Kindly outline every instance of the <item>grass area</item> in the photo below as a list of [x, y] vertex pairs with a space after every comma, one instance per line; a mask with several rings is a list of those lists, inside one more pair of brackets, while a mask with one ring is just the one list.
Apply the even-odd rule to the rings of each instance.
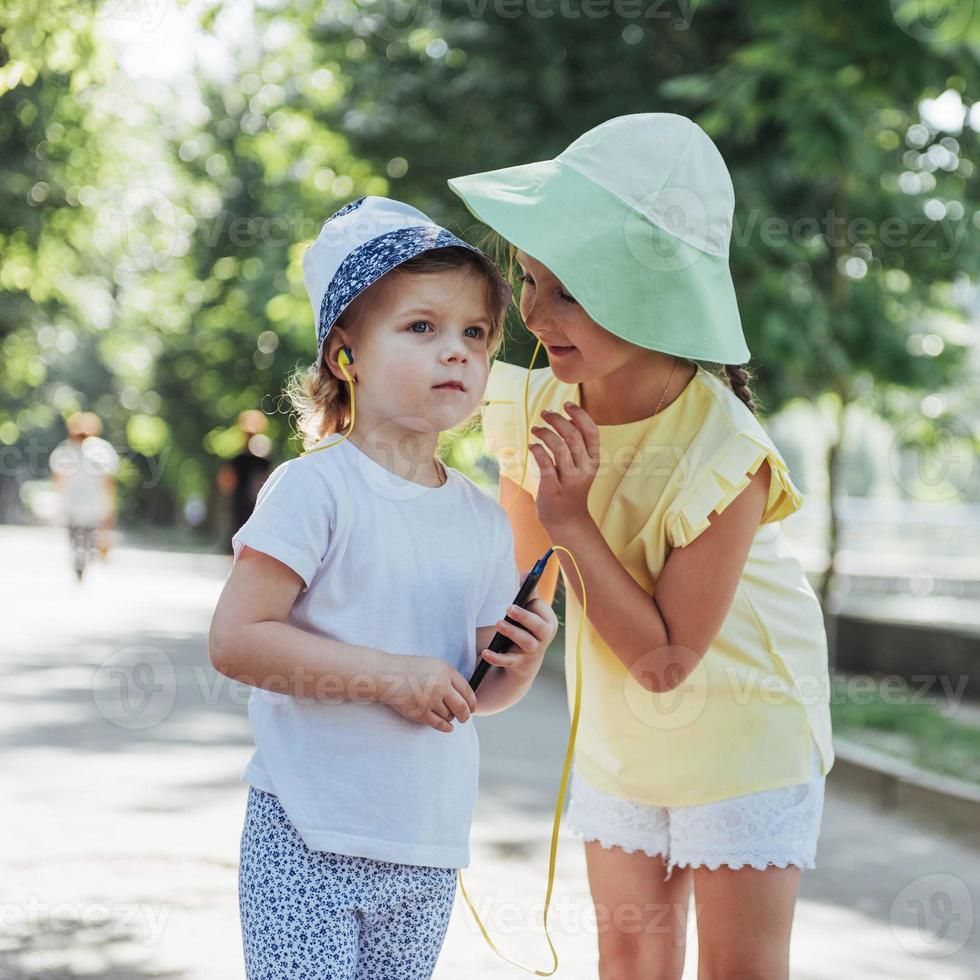
[[831, 703], [832, 725], [835, 733], [932, 771], [953, 776], [980, 784], [980, 722], [957, 720], [955, 702], [947, 703], [935, 689], [909, 684], [893, 676], [886, 679], [866, 676], [838, 675], [834, 677]]

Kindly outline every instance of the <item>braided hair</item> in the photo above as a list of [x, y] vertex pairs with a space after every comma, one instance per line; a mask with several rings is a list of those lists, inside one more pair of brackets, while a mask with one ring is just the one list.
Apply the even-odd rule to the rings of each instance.
[[752, 413], [756, 414], [756, 407], [749, 386], [752, 376], [749, 371], [740, 366], [727, 364], [723, 366], [727, 378], [727, 382], [738, 397], [745, 403]]

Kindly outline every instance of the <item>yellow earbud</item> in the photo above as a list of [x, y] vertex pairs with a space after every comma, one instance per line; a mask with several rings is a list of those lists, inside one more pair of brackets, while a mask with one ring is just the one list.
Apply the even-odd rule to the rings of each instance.
[[317, 451], [333, 447], [347, 438], [353, 430], [355, 421], [355, 399], [354, 382], [346, 368], [348, 364], [352, 364], [353, 360], [349, 347], [344, 346], [338, 356], [338, 364], [349, 385], [351, 412], [350, 424], [343, 436], [327, 444], [305, 451], [299, 455], [304, 456]]

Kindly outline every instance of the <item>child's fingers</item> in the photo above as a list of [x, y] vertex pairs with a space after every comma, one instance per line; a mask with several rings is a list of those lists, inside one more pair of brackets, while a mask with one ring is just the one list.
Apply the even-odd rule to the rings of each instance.
[[597, 458], [599, 454], [600, 442], [600, 436], [598, 428], [588, 413], [579, 406], [571, 402], [566, 402], [564, 406], [572, 421], [581, 430], [588, 455], [592, 458]]
[[557, 432], [567, 445], [572, 459], [579, 468], [585, 468], [588, 461], [588, 453], [582, 431], [574, 422], [559, 413], [547, 410], [542, 412], [542, 416]]
[[549, 615], [553, 615], [553, 610], [550, 604], [544, 601], [536, 592], [526, 608], [530, 612], [542, 619], [547, 619]]
[[542, 600], [533, 600], [528, 608], [516, 607], [509, 607], [506, 614], [510, 618], [520, 623], [536, 640], [541, 641], [546, 637], [548, 629], [547, 621], [536, 611], [529, 608]]
[[546, 629], [548, 630], [557, 625], [557, 618], [551, 605], [541, 598], [536, 596], [528, 605], [528, 610], [533, 612], [544, 624]]
[[530, 431], [550, 449], [555, 459], [557, 467], [560, 471], [571, 470], [575, 464], [569, 445], [561, 436], [552, 430], [539, 426], [532, 426]]
[[[505, 621], [500, 621], [497, 625], [497, 631], [508, 638], [522, 650], [526, 650], [529, 643], [533, 643], [536, 638], [526, 630], [521, 627]], [[513, 614], [509, 614], [514, 618]]]
[[447, 721], [431, 710], [425, 718], [425, 723], [439, 731], [449, 732], [453, 731], [451, 723]]
[[486, 650], [483, 654], [484, 659], [496, 666], [507, 667], [520, 665], [524, 658], [522, 654], [508, 653], [502, 653]]
[[455, 688], [448, 693], [444, 699], [444, 703], [452, 716], [464, 723], [470, 718], [471, 710], [465, 697], [458, 691]]
[[477, 706], [477, 696], [467, 680], [462, 675], [457, 672], [452, 678], [452, 683], [454, 687], [469, 708], [471, 712], [475, 711]]
[[543, 446], [537, 443], [532, 443], [529, 448], [538, 465], [542, 482], [548, 479], [557, 477], [557, 471], [555, 463], [552, 458]]

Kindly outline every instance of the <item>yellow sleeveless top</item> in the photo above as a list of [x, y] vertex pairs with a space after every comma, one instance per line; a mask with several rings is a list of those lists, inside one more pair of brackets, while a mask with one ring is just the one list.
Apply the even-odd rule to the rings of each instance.
[[[600, 426], [600, 463], [587, 505], [606, 542], [637, 583], [652, 596], [670, 549], [686, 545], [709, 526], [708, 514], [722, 511], [748, 483], [765, 458], [773, 472], [768, 499], [727, 618], [697, 667], [675, 690], [658, 694], [643, 689], [587, 621], [583, 630], [582, 707], [575, 756], [576, 771], [593, 787], [621, 798], [658, 806], [694, 805], [810, 780], [812, 740], [825, 775], [833, 764], [827, 643], [820, 603], [777, 522], [802, 507], [802, 495], [792, 483], [785, 461], [755, 416], [724, 382], [700, 366], [680, 395], [657, 415], [625, 424]], [[491, 367], [482, 412], [485, 447], [497, 459], [502, 475], [519, 483], [525, 452], [524, 386], [527, 369], [497, 360]], [[565, 400], [581, 404], [579, 385], [560, 382], [547, 367], [532, 371], [529, 391], [530, 425], [544, 425], [543, 408], [562, 413]], [[566, 581], [565, 670], [570, 712], [574, 697], [576, 639], [581, 619], [581, 605]], [[533, 455], [529, 454], [523, 488], [536, 497], [540, 475]]]

